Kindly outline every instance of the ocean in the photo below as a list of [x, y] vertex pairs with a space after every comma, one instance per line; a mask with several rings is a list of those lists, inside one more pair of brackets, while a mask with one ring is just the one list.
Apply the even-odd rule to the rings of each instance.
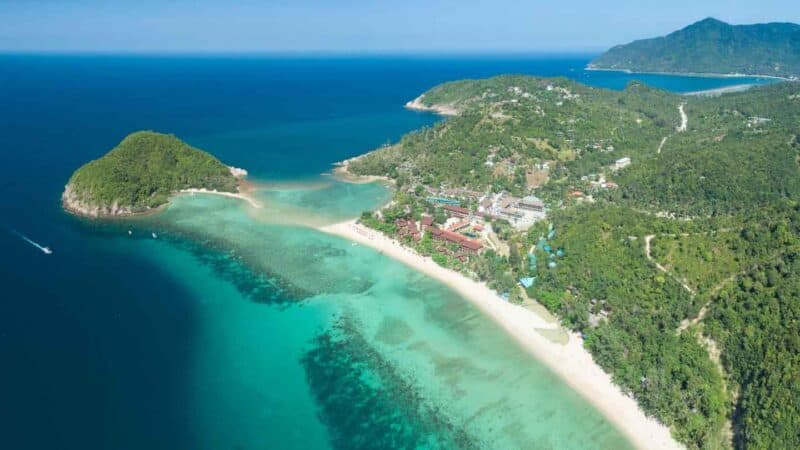
[[[682, 77], [583, 71], [590, 56], [281, 56], [8, 55], [0, 55], [0, 281], [4, 290], [0, 302], [0, 437], [4, 449], [494, 448], [627, 448], [626, 439], [602, 416], [473, 307], [444, 286], [373, 251], [315, 231], [308, 223], [328, 223], [354, 217], [388, 199], [391, 194], [382, 184], [348, 185], [323, 175], [333, 163], [396, 140], [406, 132], [435, 123], [439, 117], [403, 110], [402, 104], [442, 81], [510, 73], [569, 77], [594, 86], [621, 89], [633, 78], [678, 93], [767, 80]], [[142, 129], [171, 133], [235, 166], [246, 168], [262, 188], [257, 194], [267, 207], [255, 213], [234, 199], [184, 195], [156, 216], [119, 221], [86, 221], [62, 212], [58, 198], [74, 168], [105, 153], [130, 132]], [[19, 233], [54, 250], [49, 256], [19, 237]]]

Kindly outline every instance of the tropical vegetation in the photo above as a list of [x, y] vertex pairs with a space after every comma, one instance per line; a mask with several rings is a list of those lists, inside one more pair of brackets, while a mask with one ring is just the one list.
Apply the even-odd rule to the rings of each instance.
[[733, 25], [711, 18], [707, 18], [665, 36], [649, 39], [638, 40], [628, 44], [615, 46], [590, 63], [595, 68], [627, 70], [638, 72], [713, 73], [764, 75], [787, 77], [800, 76], [800, 25], [791, 23], [772, 23], [748, 25]]
[[237, 180], [231, 173], [230, 169], [210, 154], [190, 146], [174, 136], [150, 131], [141, 131], [130, 134], [105, 155], [84, 165], [74, 172], [68, 183], [65, 199], [69, 196], [72, 202], [106, 211], [117, 210], [136, 212], [159, 206], [167, 202], [169, 196], [180, 189], [195, 188], [232, 192], [237, 191]]
[[[499, 219], [487, 220], [506, 252], [491, 249], [465, 261], [438, 254], [429, 239], [401, 238], [422, 253], [435, 256], [438, 262], [487, 283], [516, 302], [534, 298], [560, 317], [566, 327], [584, 334], [586, 348], [623, 389], [636, 398], [644, 410], [670, 426], [676, 438], [691, 448], [800, 448], [800, 273], [800, 169], [800, 83], [784, 82], [715, 97], [678, 96], [634, 82], [621, 92], [586, 87], [565, 79], [507, 76], [442, 84], [419, 98], [427, 106], [445, 104], [459, 111], [459, 115], [410, 134], [351, 163], [350, 169], [357, 174], [390, 176], [399, 186], [393, 202], [379, 214], [365, 213], [361, 221], [388, 234], [398, 233], [394, 220], [432, 215], [437, 223], [445, 220], [440, 207], [427, 201], [430, 191], [461, 190], [483, 193], [534, 194], [546, 200], [549, 217], [522, 231]], [[551, 266], [541, 244], [544, 235], [549, 246], [564, 252]], [[536, 283], [523, 290], [516, 281], [533, 277]], [[687, 128], [681, 127], [680, 107], [688, 116]], [[614, 163], [625, 156], [631, 160], [627, 166]], [[462, 204], [474, 209], [473, 200], [463, 199]]]

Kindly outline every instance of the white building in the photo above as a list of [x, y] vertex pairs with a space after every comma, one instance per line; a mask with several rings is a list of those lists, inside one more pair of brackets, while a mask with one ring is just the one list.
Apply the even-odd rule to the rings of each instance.
[[613, 164], [613, 169], [618, 170], [622, 169], [630, 165], [631, 163], [631, 158], [629, 157], [624, 157], [615, 161], [614, 166]]

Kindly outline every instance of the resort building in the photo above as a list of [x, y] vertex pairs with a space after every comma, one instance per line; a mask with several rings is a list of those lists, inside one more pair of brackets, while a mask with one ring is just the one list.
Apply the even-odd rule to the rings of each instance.
[[442, 241], [455, 243], [459, 245], [461, 249], [469, 253], [478, 253], [483, 249], [483, 244], [477, 241], [472, 240], [458, 233], [433, 227], [429, 227], [428, 230], [431, 234], [432, 239], [438, 241]]
[[539, 212], [543, 213], [545, 209], [545, 206], [542, 200], [539, 199], [534, 196], [526, 196], [518, 202], [518, 208], [529, 211]]
[[470, 210], [466, 208], [458, 206], [452, 205], [444, 205], [443, 208], [446, 214], [451, 217], [469, 218], [470, 214]]
[[518, 209], [509, 207], [498, 210], [497, 217], [508, 221], [514, 223], [519, 220], [525, 216], [524, 212]]
[[488, 217], [505, 220], [515, 227], [522, 230], [529, 228], [534, 223], [546, 216], [546, 211], [544, 203], [539, 199], [534, 196], [527, 196], [521, 199], [505, 193], [489, 194], [480, 200], [478, 213]]
[[451, 231], [459, 232], [469, 227], [470, 226], [470, 222], [466, 221], [461, 221], [452, 225], [450, 228]]
[[466, 251], [470, 253], [476, 254], [480, 252], [483, 247], [482, 243], [472, 240], [466, 239], [461, 242], [461, 247]]
[[412, 240], [417, 241], [421, 240], [421, 235], [420, 230], [417, 225], [415, 221], [402, 219], [395, 220], [395, 224], [397, 227], [399, 237], [411, 237]]
[[615, 161], [613, 168], [615, 170], [619, 170], [624, 168], [630, 165], [631, 163], [631, 158], [629, 157], [624, 157]]

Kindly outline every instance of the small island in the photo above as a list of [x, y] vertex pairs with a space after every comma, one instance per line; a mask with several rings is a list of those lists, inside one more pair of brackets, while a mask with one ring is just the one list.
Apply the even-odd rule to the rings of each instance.
[[209, 153], [190, 146], [173, 135], [164, 134], [151, 131], [138, 131], [127, 136], [114, 148], [100, 158], [89, 162], [75, 171], [69, 180], [62, 195], [62, 205], [68, 212], [89, 217], [111, 217], [128, 216], [146, 213], [166, 204], [171, 196], [180, 192], [213, 192], [233, 196], [238, 195], [241, 179], [248, 173], [242, 169], [227, 166]]

